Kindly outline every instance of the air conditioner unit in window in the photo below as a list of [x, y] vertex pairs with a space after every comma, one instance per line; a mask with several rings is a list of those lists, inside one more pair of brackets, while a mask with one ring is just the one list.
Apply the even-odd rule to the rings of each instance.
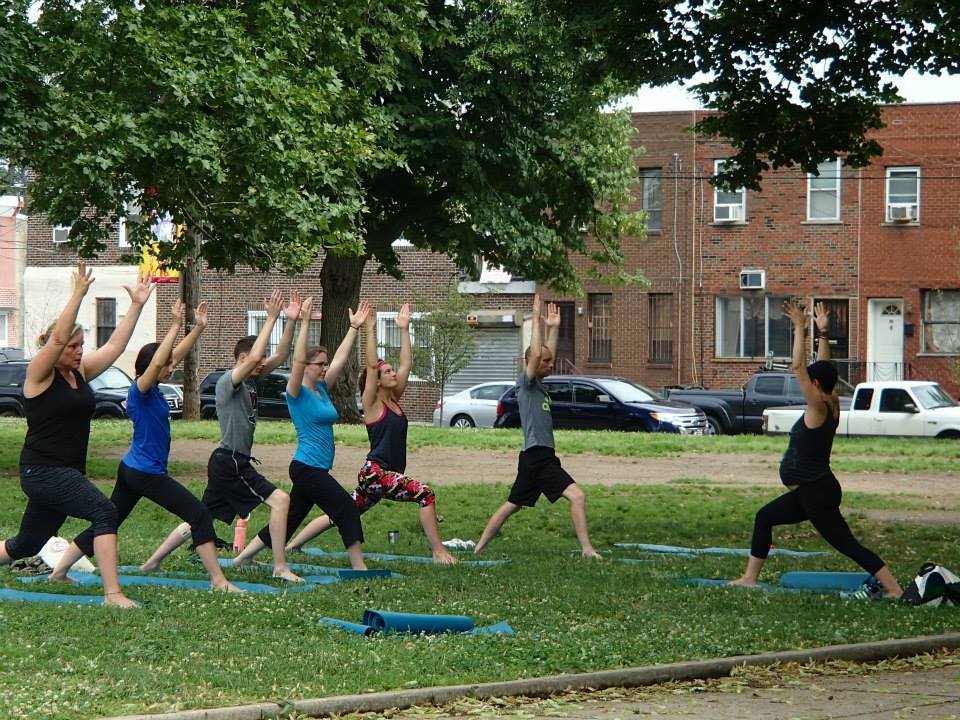
[[743, 209], [741, 205], [718, 205], [715, 209], [715, 222], [739, 222], [743, 220]]
[[765, 288], [765, 270], [759, 269], [751, 269], [747, 270], [742, 270], [739, 275], [739, 285], [740, 289], [745, 289], [756, 290]]
[[54, 244], [63, 244], [68, 242], [71, 226], [54, 226], [52, 234], [52, 240]]
[[917, 205], [899, 205], [889, 207], [890, 221], [900, 223], [914, 222], [917, 218]]

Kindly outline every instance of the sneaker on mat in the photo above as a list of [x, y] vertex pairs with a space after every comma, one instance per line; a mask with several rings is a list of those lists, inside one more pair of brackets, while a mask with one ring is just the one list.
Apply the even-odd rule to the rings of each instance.
[[849, 591], [841, 591], [840, 594], [841, 599], [848, 600], [882, 600], [885, 596], [885, 592], [878, 580], [874, 577], [869, 577], [861, 586], [855, 590]]

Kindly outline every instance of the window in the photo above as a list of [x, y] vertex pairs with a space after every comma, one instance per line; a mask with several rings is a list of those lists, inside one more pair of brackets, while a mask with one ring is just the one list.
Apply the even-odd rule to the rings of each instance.
[[919, 222], [919, 181], [920, 173], [919, 168], [888, 168], [886, 175], [886, 223], [902, 223]]
[[872, 404], [874, 392], [873, 388], [861, 388], [856, 394], [853, 405], [853, 410], [869, 410]]
[[589, 362], [602, 363], [608, 363], [612, 361], [612, 338], [611, 331], [612, 307], [612, 294], [606, 293], [588, 294], [589, 312], [588, 332], [589, 336]]
[[882, 390], [881, 395], [879, 411], [884, 412], [899, 413], [912, 412], [912, 410], [907, 408], [908, 404], [915, 406], [913, 399], [906, 390], [894, 388]]
[[672, 333], [673, 305], [673, 296], [669, 294], [658, 294], [652, 293], [648, 296], [650, 331], [648, 357], [650, 363], [670, 364], [673, 360], [673, 340]]
[[471, 398], [481, 400], [492, 400], [497, 401], [510, 386], [508, 385], [490, 385], [477, 388], [471, 391]]
[[782, 394], [783, 388], [783, 381], [782, 377], [776, 376], [769, 376], [765, 377], [758, 377], [755, 382], [754, 388], [754, 392], [759, 395], [778, 395]]
[[5, 346], [9, 345], [9, 339], [8, 335], [9, 327], [9, 313], [5, 312], [0, 312], [0, 344]]
[[746, 296], [742, 297], [718, 297], [716, 313], [716, 357], [764, 357], [770, 354], [775, 357], [789, 358], [791, 353], [791, 321], [782, 311], [783, 297]]
[[70, 225], [58, 225], [53, 227], [52, 234], [52, 242], [55, 244], [63, 244], [69, 241], [69, 236], [72, 226]]
[[818, 164], [818, 175], [808, 174], [807, 220], [814, 221], [840, 220], [840, 201], [841, 159], [837, 159]]
[[[276, 353], [283, 333], [286, 322], [286, 316], [281, 312], [272, 330], [266, 351], [266, 357], [269, 357]], [[266, 323], [267, 315], [265, 310], [250, 310], [247, 312], [248, 318], [248, 327], [247, 331], [249, 335], [258, 335]]]
[[595, 386], [584, 383], [574, 382], [573, 387], [575, 401], [578, 403], [583, 403], [600, 404], [599, 396], [605, 394], [605, 391]]
[[547, 382], [544, 384], [547, 393], [550, 399], [551, 403], [562, 402], [572, 402], [572, 392], [570, 382]]
[[[734, 190], [726, 190], [719, 188], [714, 189], [714, 222], [745, 222], [745, 188]], [[715, 174], [721, 172], [726, 161], [718, 159], [715, 163]]]
[[128, 235], [127, 223], [141, 224], [143, 221], [139, 205], [134, 202], [125, 204], [123, 213], [120, 216], [118, 222], [118, 247], [123, 248], [127, 248], [131, 246]]
[[102, 347], [110, 338], [116, 326], [116, 298], [96, 298], [97, 318], [97, 325], [96, 348]]
[[922, 334], [921, 346], [926, 353], [960, 354], [960, 290], [925, 290], [921, 292], [923, 309], [921, 330]]
[[661, 230], [662, 174], [660, 167], [653, 169], [643, 169], [639, 171], [640, 189], [640, 206], [647, 214], [647, 230]]
[[[431, 327], [423, 313], [411, 313], [410, 331], [412, 367], [409, 379], [414, 381], [432, 374], [432, 358]], [[398, 312], [377, 312], [377, 341], [382, 357], [395, 366], [398, 362], [401, 340], [401, 331], [395, 322]]]

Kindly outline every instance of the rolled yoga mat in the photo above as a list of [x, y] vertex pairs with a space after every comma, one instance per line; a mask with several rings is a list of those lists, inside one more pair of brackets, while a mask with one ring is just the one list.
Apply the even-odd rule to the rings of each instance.
[[[751, 553], [748, 548], [735, 548], [717, 547], [697, 548], [639, 543], [616, 543], [615, 547], [623, 549], [643, 550], [649, 552], [691, 556], [697, 554], [709, 554], [747, 556]], [[825, 551], [798, 551], [787, 549], [775, 548], [770, 550], [769, 555], [780, 555], [794, 557], [815, 557], [831, 555]]]
[[71, 604], [90, 605], [103, 605], [103, 596], [79, 595], [35, 592], [4, 588], [0, 588], [0, 600], [7, 601], [15, 601], [37, 603]]
[[483, 627], [477, 627], [469, 616], [412, 614], [366, 609], [360, 624], [329, 617], [320, 618], [318, 622], [332, 625], [353, 633], [368, 636], [376, 632], [390, 633], [391, 632], [420, 634], [463, 633], [476, 635], [483, 634], [500, 634], [508, 636], [515, 636], [515, 632], [506, 621]]
[[[118, 579], [123, 586], [141, 585], [148, 585], [189, 589], [210, 590], [210, 580], [171, 577], [140, 575], [120, 575]], [[247, 592], [256, 593], [279, 593], [288, 588], [279, 588], [263, 584], [244, 582], [233, 582], [235, 586]], [[79, 573], [75, 576], [70, 576], [80, 585], [102, 585], [102, 577], [87, 573]], [[19, 581], [28, 583], [46, 580], [46, 576], [31, 576], [18, 578]]]
[[855, 590], [872, 576], [865, 572], [809, 572], [795, 571], [784, 573], [780, 579], [780, 585], [786, 588], [794, 588], [823, 591], [838, 591]]
[[[426, 556], [416, 556], [398, 555], [382, 553], [364, 553], [364, 558], [386, 561], [400, 561], [416, 563], [433, 564], [433, 558]], [[504, 559], [500, 560], [461, 560], [457, 564], [472, 566], [491, 566], [507, 564], [513, 562], [509, 559]], [[318, 548], [311, 548], [301, 548], [301, 552], [320, 557], [330, 557], [335, 558], [348, 557], [347, 553], [342, 551], [334, 552], [326, 552]]]

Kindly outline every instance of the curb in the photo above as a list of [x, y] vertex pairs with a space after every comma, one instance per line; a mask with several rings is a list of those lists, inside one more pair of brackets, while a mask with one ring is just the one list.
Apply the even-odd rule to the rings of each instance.
[[281, 704], [272, 702], [212, 709], [201, 709], [159, 714], [117, 716], [111, 720], [266, 720], [294, 710], [309, 717], [323, 717], [337, 714], [377, 712], [392, 708], [401, 709], [424, 704], [444, 705], [465, 697], [484, 698], [510, 696], [545, 696], [569, 690], [646, 686], [671, 681], [685, 681], [728, 676], [735, 667], [768, 665], [793, 662], [802, 663], [838, 660], [873, 661], [896, 657], [906, 657], [934, 650], [960, 648], [960, 632], [939, 635], [832, 646], [650, 666], [507, 681], [392, 691], [304, 700]]

